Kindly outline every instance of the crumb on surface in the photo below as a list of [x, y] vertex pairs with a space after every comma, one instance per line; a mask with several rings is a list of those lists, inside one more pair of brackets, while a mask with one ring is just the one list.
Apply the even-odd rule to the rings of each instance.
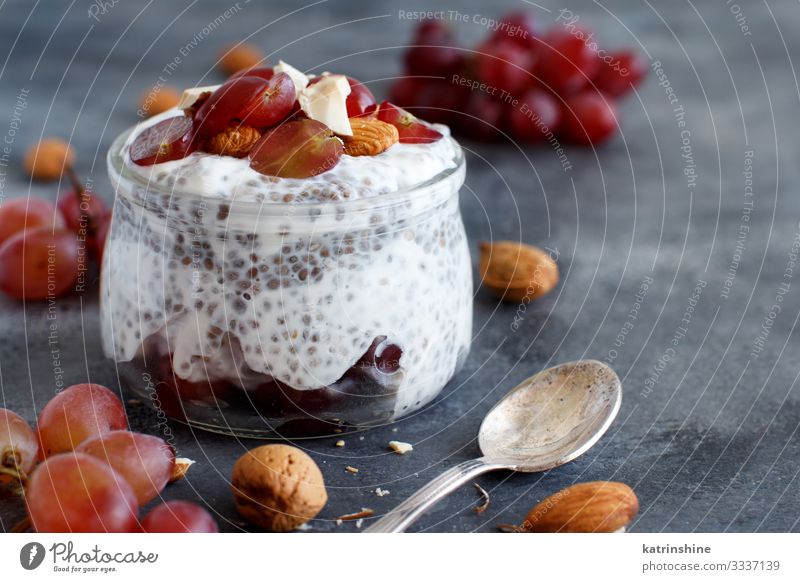
[[390, 494], [390, 491], [379, 487], [375, 489], [375, 493], [378, 497], [382, 497]]
[[343, 440], [339, 440], [335, 442], [335, 446], [340, 448], [345, 446], [345, 441]]
[[413, 451], [413, 446], [409, 443], [398, 441], [390, 441], [389, 446], [392, 451], [398, 454], [402, 455], [407, 453]]
[[359, 469], [356, 468], [351, 466], [346, 466], [345, 469], [347, 472], [352, 473], [354, 474], [359, 472]]

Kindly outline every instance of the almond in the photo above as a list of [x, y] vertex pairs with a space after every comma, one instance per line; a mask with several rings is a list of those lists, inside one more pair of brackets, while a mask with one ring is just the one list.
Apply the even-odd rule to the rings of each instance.
[[620, 530], [628, 525], [639, 511], [639, 504], [636, 494], [628, 485], [619, 482], [597, 481], [574, 485], [546, 498], [529, 512], [525, 521], [516, 531], [539, 533], [580, 533], [589, 532], [608, 533]]
[[251, 44], [245, 43], [234, 44], [227, 46], [222, 50], [218, 61], [218, 65], [222, 72], [227, 75], [231, 75], [239, 71], [260, 66], [264, 66], [265, 60], [262, 51], [257, 47]]
[[170, 483], [175, 482], [184, 478], [189, 469], [196, 461], [186, 458], [177, 457], [175, 460], [170, 478]]
[[56, 180], [60, 178], [62, 173], [73, 166], [76, 157], [72, 148], [66, 141], [56, 138], [45, 138], [28, 149], [23, 162], [25, 170], [32, 178], [39, 180]]
[[511, 241], [480, 242], [480, 270], [483, 283], [489, 291], [503, 300], [517, 302], [536, 299], [550, 292], [556, 285], [559, 279], [558, 266], [547, 252], [537, 247]]
[[261, 132], [253, 127], [245, 125], [240, 125], [236, 126], [230, 126], [223, 131], [210, 138], [206, 144], [205, 148], [207, 152], [220, 155], [225, 155], [240, 158], [246, 157], [256, 143], [261, 137]]
[[345, 153], [352, 156], [373, 156], [379, 154], [398, 142], [399, 138], [398, 130], [392, 125], [370, 117], [357, 117], [349, 119], [353, 136], [342, 136], [345, 148]]

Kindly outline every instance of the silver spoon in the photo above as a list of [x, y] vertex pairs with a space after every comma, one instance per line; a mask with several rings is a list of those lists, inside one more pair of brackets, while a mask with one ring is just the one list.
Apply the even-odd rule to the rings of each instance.
[[482, 457], [462, 462], [446, 471], [423, 487], [392, 511], [364, 531], [372, 533], [402, 532], [434, 504], [466, 482], [485, 472], [501, 469], [523, 472], [542, 472], [573, 460], [591, 448], [607, 430], [619, 410], [622, 392], [621, 383], [615, 372], [606, 364], [592, 360], [580, 360], [548, 368], [523, 381], [491, 409], [481, 424], [478, 437]]

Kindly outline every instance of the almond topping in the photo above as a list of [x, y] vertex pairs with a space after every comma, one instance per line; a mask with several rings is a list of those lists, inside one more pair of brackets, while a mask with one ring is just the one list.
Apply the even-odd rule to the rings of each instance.
[[248, 125], [239, 125], [237, 126], [231, 126], [209, 139], [206, 145], [206, 151], [214, 154], [232, 156], [238, 158], [245, 158], [262, 135], [258, 130]]
[[399, 141], [398, 130], [392, 125], [370, 117], [356, 117], [349, 120], [353, 132], [353, 136], [342, 136], [345, 148], [345, 153], [352, 156], [373, 156], [381, 153]]

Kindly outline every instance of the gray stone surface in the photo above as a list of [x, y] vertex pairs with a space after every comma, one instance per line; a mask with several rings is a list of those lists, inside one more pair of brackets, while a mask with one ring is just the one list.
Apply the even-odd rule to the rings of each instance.
[[[590, 452], [570, 465], [539, 475], [492, 474], [478, 480], [491, 493], [491, 507], [479, 517], [472, 510], [479, 498], [472, 486], [463, 487], [416, 525], [422, 531], [493, 531], [499, 522], [517, 522], [542, 498], [576, 481], [614, 479], [632, 484], [642, 503], [634, 531], [799, 531], [798, 469], [800, 406], [796, 326], [800, 312], [796, 257], [800, 215], [797, 127], [799, 90], [793, 61], [799, 53], [800, 8], [792, 0], [740, 3], [750, 33], [743, 32], [727, 2], [663, 3], [576, 0], [568, 6], [613, 46], [637, 45], [662, 67], [682, 106], [698, 181], [688, 189], [680, 126], [663, 88], [652, 73], [642, 90], [621, 105], [623, 134], [601, 150], [568, 148], [572, 170], [564, 172], [550, 147], [466, 144], [471, 157], [461, 205], [471, 241], [490, 238], [519, 239], [557, 249], [563, 278], [555, 293], [528, 308], [517, 331], [512, 330], [516, 307], [496, 304], [482, 289], [475, 294], [475, 344], [466, 366], [434, 405], [390, 427], [346, 437], [346, 448], [335, 448], [331, 439], [300, 442], [322, 466], [331, 497], [313, 530], [355, 531], [353, 523], [337, 527], [332, 518], [367, 506], [382, 514], [444, 468], [478, 454], [474, 438], [482, 415], [511, 387], [545, 365], [582, 357], [610, 358], [626, 386], [622, 410], [607, 436]], [[78, 169], [108, 201], [112, 198], [103, 157], [114, 136], [136, 121], [136, 101], [184, 47], [186, 54], [167, 80], [179, 87], [220, 81], [212, 66], [221, 45], [248, 36], [271, 53], [309, 70], [340, 69], [385, 90], [385, 79], [399, 74], [399, 47], [406, 43], [413, 23], [399, 17], [399, 10], [457, 7], [471, 22], [454, 24], [462, 39], [473, 43], [486, 31], [471, 15], [495, 16], [516, 2], [365, 2], [330, 1], [305, 9], [292, 2], [117, 2], [95, 21], [86, 14], [92, 4], [12, 1], [0, 4], [0, 135], [10, 138], [11, 160], [0, 194], [56, 196], [55, 184], [30, 184], [17, 165], [26, 146], [43, 134], [71, 138], [79, 155]], [[48, 345], [47, 305], [0, 300], [0, 376], [3, 404], [31, 420], [54, 391], [53, 349], [57, 349], [69, 383], [92, 380], [117, 387], [113, 366], [101, 356], [96, 291], [57, 302], [57, 343]], [[194, 432], [174, 422], [169, 426], [180, 454], [198, 460], [188, 479], [167, 489], [165, 497], [197, 499], [209, 506], [227, 532], [247, 528], [234, 511], [227, 479], [238, 455], [258, 443]], [[132, 428], [157, 433], [165, 431], [149, 408], [130, 408]], [[18, 501], [0, 495], [0, 529], [9, 529], [23, 514]], [[744, 152], [754, 151], [752, 212], [745, 212]], [[544, 0], [536, 11], [542, 23], [553, 23], [561, 4]], [[414, 453], [401, 457], [387, 451], [386, 443], [394, 438], [414, 443]], [[645, 278], [653, 278], [634, 320], [629, 315]], [[13, 108], [20, 92], [25, 105], [18, 130], [12, 126]], [[695, 306], [688, 300], [698, 282], [705, 285]], [[620, 346], [613, 343], [628, 322], [632, 325]], [[236, 14], [209, 26], [232, 5]], [[733, 276], [729, 296], [722, 295], [727, 277]], [[357, 476], [344, 471], [345, 464], [360, 468]], [[376, 486], [392, 492], [377, 498]], [[764, 351], [753, 353], [761, 336]]]

